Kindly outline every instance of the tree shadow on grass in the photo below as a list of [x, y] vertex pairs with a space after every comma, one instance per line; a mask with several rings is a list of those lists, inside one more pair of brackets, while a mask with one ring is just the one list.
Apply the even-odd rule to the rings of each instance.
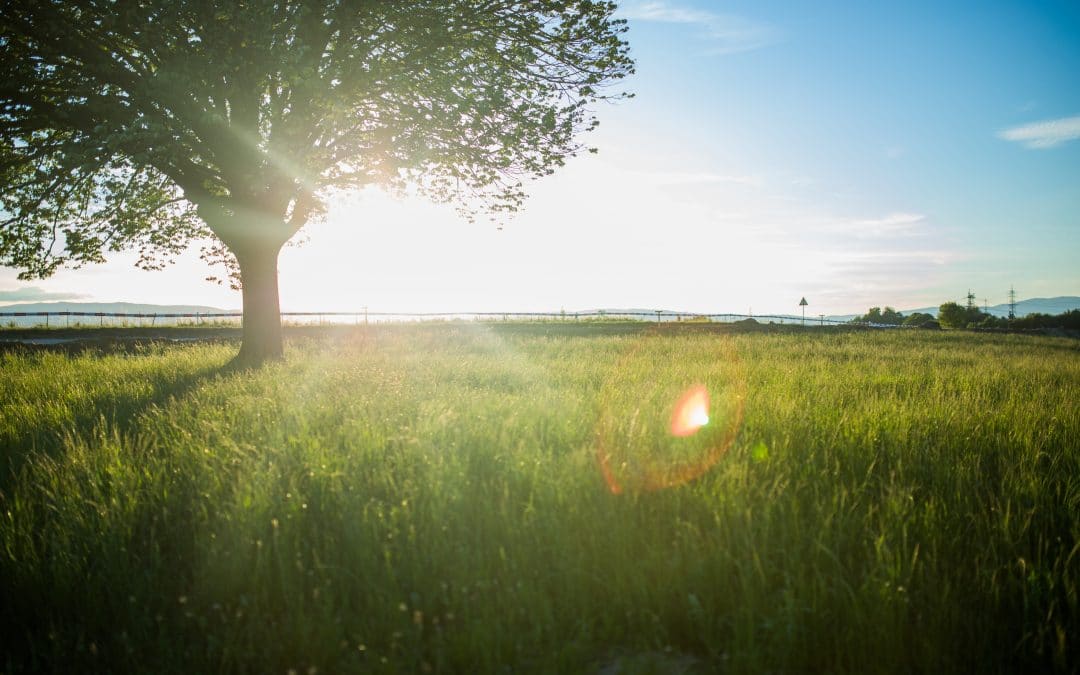
[[[171, 483], [167, 495], [139, 503], [133, 511], [121, 518], [90, 518], [89, 525], [79, 520], [81, 506], [68, 502], [68, 510], [57, 514], [39, 504], [24, 505], [19, 518], [44, 519], [23, 533], [34, 541], [14, 539], [16, 546], [0, 559], [0, 627], [6, 646], [0, 658], [0, 672], [105, 672], [145, 670], [163, 672], [165, 661], [151, 666], [137, 662], [144, 655], [158, 656], [158, 646], [181, 624], [175, 598], [190, 580], [195, 557], [196, 520], [192, 506], [201, 488], [198, 477], [184, 474]], [[85, 440], [102, 431], [134, 439], [146, 415], [156, 408], [167, 408], [206, 383], [233, 376], [230, 368], [215, 361], [185, 368], [148, 373], [133, 370], [128, 377], [144, 377], [145, 386], [117, 390], [101, 387], [73, 406], [62, 425], [45, 420], [0, 432], [0, 515], [13, 506], [4, 502], [20, 491], [35, 459], [45, 457], [64, 462], [73, 435]], [[63, 538], [50, 540], [50, 523], [58, 519]], [[152, 352], [141, 358], [156, 358]]]
[[[89, 402], [79, 405], [63, 424], [57, 425], [47, 419], [40, 419], [31, 424], [0, 430], [0, 503], [5, 494], [9, 494], [14, 482], [27, 463], [37, 456], [57, 457], [63, 450], [67, 439], [74, 433], [80, 435], [103, 424], [122, 434], [132, 433], [145, 412], [182, 397], [205, 381], [218, 377], [228, 377], [241, 372], [227, 364], [208, 364], [188, 372], [157, 378], [150, 381], [150, 388], [135, 395], [128, 393], [118, 394], [105, 388], [96, 392]], [[101, 356], [112, 355], [116, 351], [99, 351]], [[154, 358], [151, 353], [144, 358]]]

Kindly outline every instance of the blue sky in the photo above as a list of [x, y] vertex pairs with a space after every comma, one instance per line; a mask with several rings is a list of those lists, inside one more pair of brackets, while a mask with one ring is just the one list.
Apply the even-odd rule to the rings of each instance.
[[[1022, 297], [1080, 294], [1080, 42], [1080, 2], [717, 2], [666, 0], [620, 3], [639, 72], [626, 83], [635, 99], [599, 109], [601, 128], [587, 140], [601, 152], [574, 160], [561, 173], [533, 185], [526, 211], [503, 228], [461, 222], [451, 209], [365, 192], [334, 204], [326, 222], [308, 227], [310, 241], [281, 255], [281, 289], [284, 309], [549, 310], [597, 307], [660, 307], [693, 311], [793, 312], [804, 295], [812, 313], [851, 313], [873, 305], [920, 307], [962, 298], [969, 287], [992, 304], [1004, 302], [1011, 283]], [[162, 274], [135, 271], [128, 256], [31, 285], [52, 294], [79, 293], [90, 299], [198, 303], [238, 308], [238, 295], [202, 281], [206, 273], [193, 253]], [[0, 270], [0, 292], [26, 289], [11, 270]]]
[[[1077, 293], [1080, 284], [1080, 142], [1080, 4], [1023, 2], [784, 3], [644, 2], [624, 5], [633, 23], [632, 40], [640, 63], [639, 100], [658, 127], [665, 117], [679, 120], [678, 140], [703, 165], [760, 177], [766, 189], [838, 221], [849, 218], [857, 222], [842, 239], [867, 234], [866, 222], [901, 214], [911, 215], [911, 237], [891, 236], [874, 243], [892, 252], [893, 287], [929, 299], [930, 295], [961, 296], [969, 287], [1001, 300], [1011, 280], [1028, 295]], [[1071, 126], [1054, 147], [1035, 148], [1001, 137], [1028, 124], [1071, 118]], [[844, 247], [802, 227], [793, 213], [783, 229], [795, 240], [806, 238], [808, 248]], [[851, 284], [859, 286], [858, 263], [852, 263]], [[914, 286], [904, 272], [924, 277]], [[882, 299], [910, 306], [901, 296]], [[858, 251], [878, 251], [870, 242]]]

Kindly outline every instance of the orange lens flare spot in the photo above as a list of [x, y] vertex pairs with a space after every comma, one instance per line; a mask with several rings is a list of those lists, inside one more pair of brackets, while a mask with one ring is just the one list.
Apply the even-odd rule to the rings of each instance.
[[[654, 335], [665, 336], [664, 332], [656, 330], [631, 343], [611, 370], [599, 394], [600, 409], [596, 427], [595, 458], [604, 482], [612, 494], [639, 494], [675, 487], [697, 479], [715, 466], [732, 446], [742, 427], [747, 389], [746, 373], [733, 340], [675, 342], [668, 339], [653, 340]], [[649, 364], [657, 364], [654, 378], [640, 379], [640, 368]], [[694, 371], [699, 371], [696, 384], [682, 378]]]
[[683, 393], [673, 410], [670, 426], [670, 433], [677, 437], [684, 437], [692, 435], [709, 422], [709, 397], [705, 385], [696, 385]]

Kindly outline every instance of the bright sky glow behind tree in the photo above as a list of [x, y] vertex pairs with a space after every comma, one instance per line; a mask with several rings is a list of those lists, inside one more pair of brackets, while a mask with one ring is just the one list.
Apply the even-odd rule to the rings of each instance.
[[[308, 242], [284, 251], [280, 260], [282, 309], [427, 311], [548, 310], [606, 307], [653, 307], [706, 312], [796, 312], [800, 296], [808, 297], [810, 314], [858, 313], [873, 305], [921, 307], [961, 298], [969, 287], [992, 304], [1004, 302], [1011, 283], [1022, 297], [1080, 294], [1080, 37], [1080, 5], [1070, 2], [873, 3], [721, 2], [622, 2], [638, 73], [625, 83], [637, 98], [598, 110], [602, 127], [582, 140], [601, 150], [530, 186], [525, 211], [503, 225], [464, 222], [449, 208], [369, 191], [338, 198], [324, 223], [305, 227]], [[194, 251], [162, 273], [133, 269], [133, 256], [118, 255], [102, 266], [62, 271], [44, 282], [17, 283], [14, 270], [0, 269], [0, 290], [37, 286], [49, 292], [83, 294], [94, 300], [240, 306], [239, 294], [201, 280], [210, 273]]]

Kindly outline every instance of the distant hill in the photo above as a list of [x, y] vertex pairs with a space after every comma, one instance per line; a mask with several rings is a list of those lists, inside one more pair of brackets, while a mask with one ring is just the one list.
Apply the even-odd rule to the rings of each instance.
[[[225, 310], [209, 306], [189, 305], [163, 305], [120, 302], [105, 303], [83, 302], [36, 302], [32, 303], [10, 304], [0, 304], [0, 313], [19, 312], [33, 313], [38, 312], [70, 312], [120, 314], [197, 314], [202, 315], [235, 312], [239, 310]], [[66, 325], [109, 325], [125, 324], [144, 325], [150, 319], [100, 319], [92, 317], [68, 317], [60, 318], [0, 316], [0, 326], [30, 327], [48, 324], [55, 326]], [[179, 321], [195, 321], [195, 319], [179, 319]]]
[[697, 315], [697, 313], [691, 312], [662, 309], [638, 308], [600, 308], [598, 309], [584, 309], [568, 313], [591, 314], [600, 314], [611, 317], [631, 317], [640, 318], [639, 315], [645, 315], [655, 317], [658, 313], [662, 320], [674, 320], [678, 317], [688, 317]]
[[[1021, 317], [1034, 313], [1055, 315], [1076, 309], [1080, 309], [1080, 297], [1074, 296], [1061, 296], [1052, 298], [1033, 298], [1016, 302], [1016, 316]], [[1009, 307], [1007, 303], [987, 307], [986, 311], [995, 316], [1004, 317], [1008, 316]]]
[[[590, 309], [576, 310], [580, 314], [602, 314], [613, 319], [628, 318], [646, 320], [658, 320], [662, 322], [692, 319], [696, 317], [708, 317], [726, 321], [728, 317], [740, 318], [748, 315], [741, 312], [701, 312], [636, 308], [605, 308], [601, 309]], [[761, 318], [763, 322], [774, 321], [802, 321], [802, 316], [794, 314], [754, 314], [755, 318]], [[807, 313], [805, 319], [808, 324], [818, 319], [818, 315]], [[571, 314], [576, 312], [567, 312]]]
[[7, 312], [91, 312], [140, 314], [193, 313], [222, 313], [239, 310], [225, 310], [209, 306], [140, 304], [123, 302], [103, 303], [75, 302], [39, 302], [35, 303], [6, 304], [0, 305], [0, 313]]

